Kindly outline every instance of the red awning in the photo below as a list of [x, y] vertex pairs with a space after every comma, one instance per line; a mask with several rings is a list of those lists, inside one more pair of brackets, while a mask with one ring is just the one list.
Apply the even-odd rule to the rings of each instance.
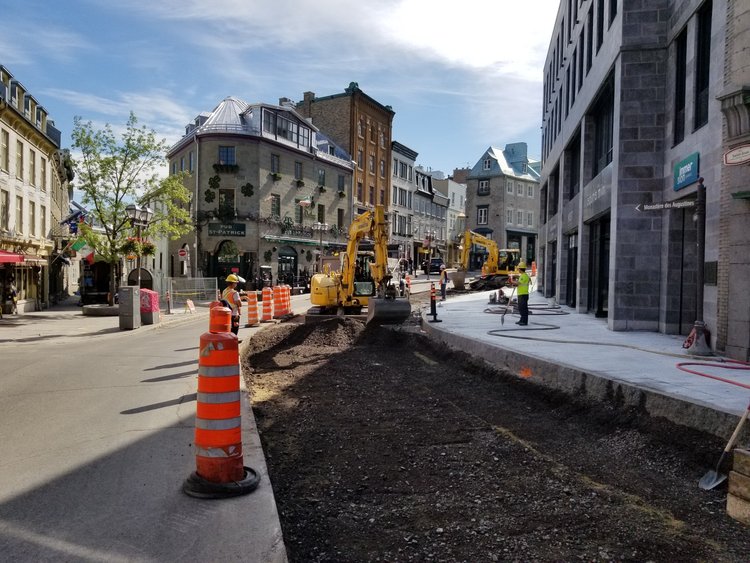
[[24, 261], [24, 256], [20, 254], [13, 253], [0, 250], [0, 263], [19, 263]]

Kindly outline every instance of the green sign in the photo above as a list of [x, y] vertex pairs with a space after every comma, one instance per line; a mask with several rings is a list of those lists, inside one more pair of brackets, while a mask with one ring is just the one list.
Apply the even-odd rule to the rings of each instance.
[[208, 228], [208, 236], [221, 236], [244, 237], [246, 232], [246, 225], [243, 223], [209, 223]]
[[698, 181], [699, 175], [699, 153], [697, 152], [690, 155], [676, 164], [674, 167], [674, 191], [677, 191], [690, 185]]

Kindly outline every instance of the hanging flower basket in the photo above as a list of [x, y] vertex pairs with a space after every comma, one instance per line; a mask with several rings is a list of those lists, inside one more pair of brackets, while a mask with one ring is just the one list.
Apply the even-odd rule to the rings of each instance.
[[145, 256], [151, 256], [155, 255], [156, 251], [156, 246], [153, 242], [149, 241], [141, 241], [141, 254]]
[[141, 254], [141, 245], [139, 239], [135, 237], [129, 237], [123, 243], [120, 248], [120, 252], [125, 255], [137, 255]]

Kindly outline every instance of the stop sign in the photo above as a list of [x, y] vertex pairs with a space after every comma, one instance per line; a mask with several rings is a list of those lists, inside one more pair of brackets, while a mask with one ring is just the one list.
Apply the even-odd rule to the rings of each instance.
[[181, 257], [186, 257], [187, 255], [187, 250], [183, 248], [182, 248], [178, 250], [178, 256]]

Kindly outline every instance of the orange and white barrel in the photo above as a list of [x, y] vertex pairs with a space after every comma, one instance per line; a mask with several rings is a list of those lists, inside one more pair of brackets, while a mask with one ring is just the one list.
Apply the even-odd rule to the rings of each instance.
[[283, 285], [277, 285], [273, 287], [273, 304], [274, 312], [273, 317], [276, 318], [283, 316], [284, 299], [283, 294]]
[[267, 322], [272, 321], [273, 317], [273, 290], [269, 287], [264, 287], [262, 291], [262, 311], [261, 322]]
[[246, 327], [256, 326], [259, 324], [259, 320], [257, 294], [255, 291], [251, 291], [246, 294], [247, 302], [247, 320]]
[[224, 307], [215, 307], [209, 311], [211, 318], [209, 332], [200, 336], [200, 344], [195, 435], [196, 457], [196, 473], [207, 481], [217, 483], [229, 483], [243, 480], [245, 472], [242, 456], [239, 353], [237, 336], [231, 333], [231, 310]]

